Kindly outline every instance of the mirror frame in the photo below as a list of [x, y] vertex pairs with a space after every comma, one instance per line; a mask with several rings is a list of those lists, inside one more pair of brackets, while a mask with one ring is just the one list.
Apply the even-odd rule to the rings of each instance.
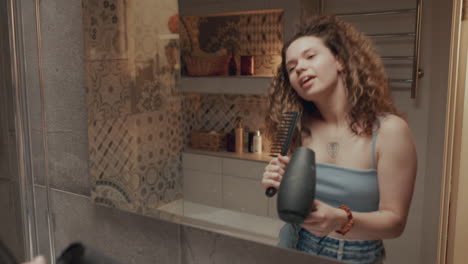
[[[468, 98], [465, 80], [468, 75], [466, 70], [467, 62], [467, 52], [462, 45], [462, 8], [467, 9], [467, 6], [463, 6], [463, 2], [467, 3], [466, 0], [453, 0], [450, 58], [446, 118], [443, 169], [441, 192], [441, 200], [440, 207], [441, 213], [438, 233], [439, 239], [439, 243], [437, 255], [437, 263], [442, 264], [462, 263], [468, 256], [468, 252], [463, 250], [466, 239], [464, 235], [468, 234], [468, 227], [462, 223], [468, 223], [468, 212], [462, 208], [462, 201], [468, 201], [468, 193], [461, 191], [464, 186], [468, 186], [468, 180], [460, 176], [468, 174], [468, 164], [462, 160], [468, 160], [468, 138], [463, 138], [462, 134], [468, 134]], [[464, 31], [468, 31], [465, 25]]]
[[[462, 138], [463, 133], [468, 134], [468, 93], [468, 87], [464, 80], [468, 75], [466, 71], [467, 59], [467, 52], [461, 50], [461, 24], [463, 0], [452, 0], [453, 7], [451, 36], [450, 61], [447, 104], [443, 161], [444, 166], [442, 177], [440, 210], [441, 210], [440, 222], [438, 231], [439, 239], [438, 243], [437, 264], [446, 264], [458, 263], [468, 257], [468, 252], [463, 250], [465, 236], [468, 232], [468, 227], [462, 223], [468, 223], [468, 212], [462, 208], [461, 201], [468, 201], [468, 193], [460, 191], [462, 186], [468, 186], [468, 179], [463, 179], [462, 175], [468, 175], [468, 163], [460, 162], [468, 159], [468, 138]], [[26, 248], [26, 256], [34, 254], [35, 241], [29, 239]], [[20, 76], [25, 76], [24, 68], [15, 68]], [[20, 11], [16, 10], [9, 10], [11, 15], [15, 15]], [[20, 46], [17, 51], [19, 53], [24, 53], [24, 47]], [[23, 224], [26, 228], [33, 221], [31, 219]], [[461, 60], [459, 55], [466, 55]], [[24, 170], [21, 176], [26, 177]], [[468, 7], [465, 5], [466, 12], [468, 12]], [[48, 212], [48, 217], [50, 217], [50, 212]]]

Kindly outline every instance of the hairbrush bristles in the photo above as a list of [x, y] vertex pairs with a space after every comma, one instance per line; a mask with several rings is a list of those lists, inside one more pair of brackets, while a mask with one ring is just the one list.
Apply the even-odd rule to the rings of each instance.
[[283, 156], [287, 155], [291, 142], [293, 133], [296, 126], [298, 116], [298, 112], [285, 112], [282, 116], [280, 123], [278, 125], [277, 131], [274, 138], [273, 143], [270, 150], [271, 154], [269, 155], [276, 157], [279, 153]]
[[[276, 157], [280, 154], [280, 155], [285, 156], [287, 155], [291, 144], [292, 138], [296, 125], [298, 117], [298, 112], [285, 112], [282, 116], [280, 123], [278, 125], [277, 131], [274, 138], [273, 143], [270, 150], [271, 156]], [[267, 197], [272, 197], [276, 194], [277, 190], [273, 187], [268, 187], [265, 193]]]

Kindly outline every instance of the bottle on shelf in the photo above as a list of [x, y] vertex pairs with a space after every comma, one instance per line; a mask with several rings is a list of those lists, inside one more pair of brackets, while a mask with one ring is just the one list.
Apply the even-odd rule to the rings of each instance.
[[236, 75], [237, 75], [237, 66], [236, 59], [234, 54], [233, 52], [229, 61], [228, 67], [228, 71], [229, 75], [233, 76]]
[[235, 152], [238, 153], [243, 153], [243, 119], [240, 117], [239, 116], [236, 120], [235, 129]]
[[226, 134], [226, 150], [229, 152], [235, 152], [235, 131], [233, 128], [233, 130]]
[[257, 130], [253, 138], [253, 146], [252, 148], [254, 153], [262, 153], [262, 137], [259, 130]]

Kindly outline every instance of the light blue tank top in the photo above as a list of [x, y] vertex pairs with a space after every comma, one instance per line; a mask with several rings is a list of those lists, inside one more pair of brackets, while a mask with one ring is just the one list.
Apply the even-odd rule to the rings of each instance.
[[[354, 169], [330, 164], [320, 163], [316, 163], [316, 175], [317, 179], [316, 188], [316, 199], [334, 207], [338, 207], [343, 204], [348, 206], [352, 211], [365, 212], [377, 211], [379, 204], [379, 194], [377, 172], [375, 164], [375, 144], [379, 125], [377, 125], [373, 132], [372, 139], [372, 165], [370, 169]], [[379, 117], [379, 124], [383, 117]]]
[[[316, 175], [317, 179], [316, 186], [316, 199], [326, 203], [331, 206], [338, 207], [343, 204], [348, 206], [352, 211], [361, 212], [369, 212], [378, 210], [379, 200], [379, 194], [377, 172], [375, 164], [375, 147], [377, 134], [380, 123], [385, 116], [379, 117], [379, 122], [373, 132], [371, 150], [372, 165], [370, 169], [354, 169], [330, 164], [320, 163], [316, 163]], [[278, 245], [279, 247], [296, 249], [299, 238], [299, 233], [301, 226], [297, 224], [286, 223], [280, 231]]]

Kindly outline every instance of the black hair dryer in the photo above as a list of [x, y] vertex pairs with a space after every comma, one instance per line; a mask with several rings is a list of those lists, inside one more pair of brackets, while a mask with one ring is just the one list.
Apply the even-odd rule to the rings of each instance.
[[57, 264], [121, 264], [117, 261], [109, 257], [90, 247], [84, 245], [80, 243], [73, 243], [67, 247], [57, 259]]
[[[90, 247], [86, 246], [81, 243], [73, 243], [67, 247], [57, 259], [56, 263], [59, 264], [119, 264], [121, 263], [109, 257]], [[9, 250], [0, 239], [0, 264], [18, 264], [12, 253]]]
[[315, 198], [316, 178], [316, 173], [315, 152], [306, 147], [300, 147], [295, 150], [283, 176], [278, 193], [277, 202], [277, 208], [280, 219], [288, 223], [301, 224], [307, 216], [313, 209], [313, 202]]

